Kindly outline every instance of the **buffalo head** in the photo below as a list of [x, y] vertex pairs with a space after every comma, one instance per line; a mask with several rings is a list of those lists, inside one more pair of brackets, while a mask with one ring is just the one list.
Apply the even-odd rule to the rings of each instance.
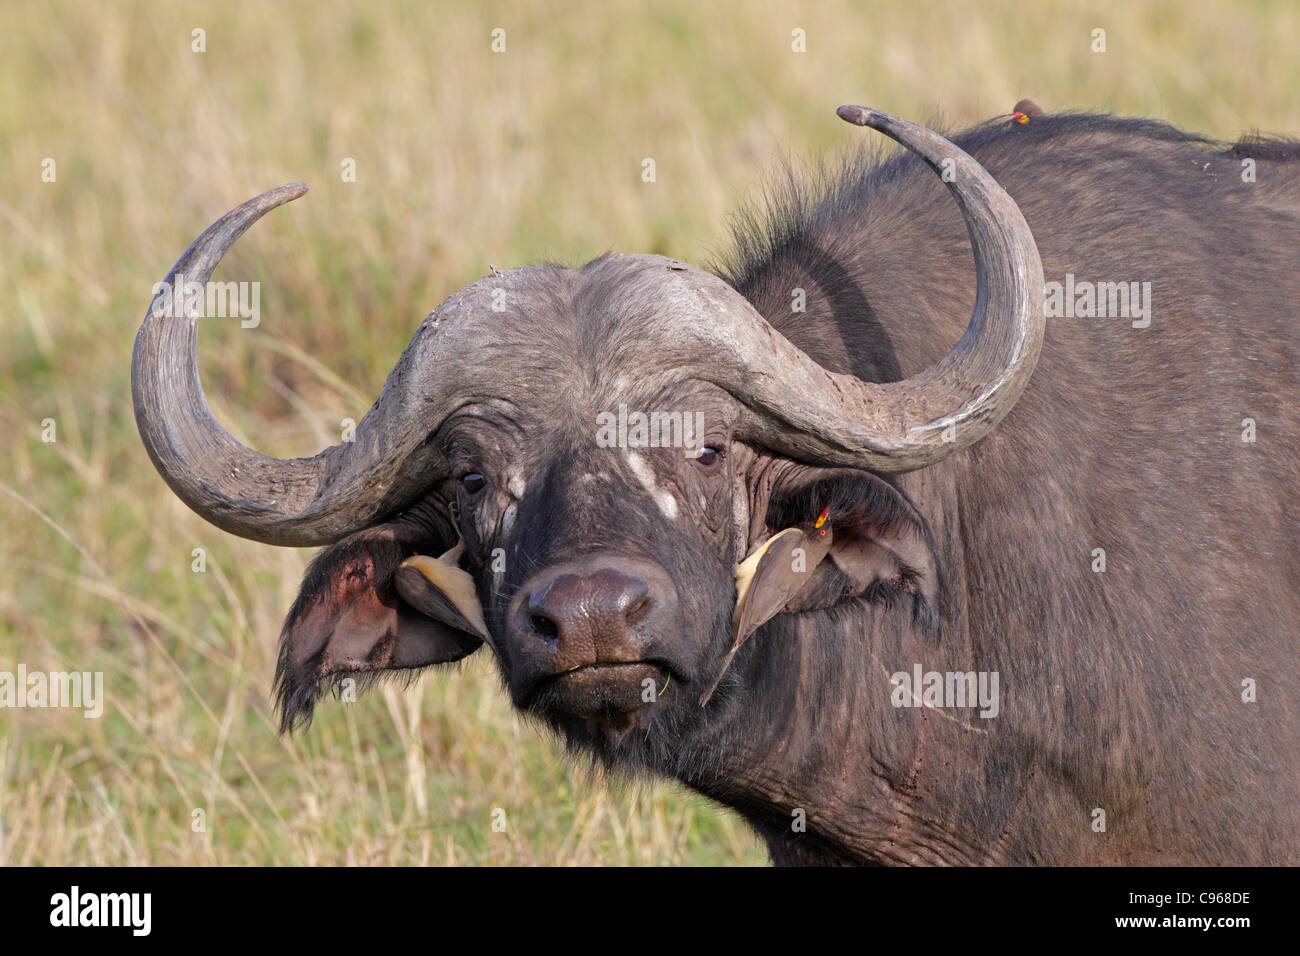
[[[971, 157], [926, 128], [862, 107], [844, 107], [842, 118], [887, 133], [940, 171], [966, 217], [979, 285], [967, 331], [944, 360], [912, 378], [882, 384], [828, 371], [774, 330], [745, 297], [717, 276], [657, 255], [604, 256], [580, 268], [528, 267], [492, 274], [453, 295], [424, 320], [352, 440], [305, 459], [277, 460], [242, 446], [214, 420], [198, 382], [195, 319], [151, 307], [137, 338], [133, 370], [135, 413], [146, 448], [168, 484], [196, 513], [231, 533], [277, 545], [330, 545], [313, 562], [283, 630], [278, 683], [284, 726], [308, 719], [319, 696], [344, 678], [360, 679], [457, 660], [489, 644], [514, 702], [604, 755], [666, 748], [736, 696], [743, 682], [728, 668], [741, 645], [770, 619], [858, 602], [933, 627], [936, 561], [925, 523], [889, 476], [929, 466], [987, 434], [1014, 405], [1031, 374], [1042, 339], [1041, 266], [1030, 231], [1012, 200]], [[214, 223], [184, 254], [168, 279], [204, 283], [233, 242], [262, 215], [306, 191], [290, 184], [251, 200]]]

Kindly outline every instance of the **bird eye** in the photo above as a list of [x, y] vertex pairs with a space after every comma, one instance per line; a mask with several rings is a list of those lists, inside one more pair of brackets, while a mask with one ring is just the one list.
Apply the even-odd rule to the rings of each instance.
[[482, 490], [486, 485], [486, 479], [481, 473], [471, 472], [462, 476], [460, 480], [463, 488], [467, 494], [472, 495], [476, 494]]

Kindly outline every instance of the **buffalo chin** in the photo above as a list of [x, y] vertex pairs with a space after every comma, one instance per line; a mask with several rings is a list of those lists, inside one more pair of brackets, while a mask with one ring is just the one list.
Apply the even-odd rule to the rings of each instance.
[[[627, 663], [588, 665], [553, 677], [540, 688], [528, 708], [551, 719], [579, 719], [593, 737], [605, 739], [614, 744], [621, 742], [633, 729], [648, 727], [658, 690], [669, 680], [667, 671], [654, 663]], [[648, 680], [654, 689], [647, 700]]]

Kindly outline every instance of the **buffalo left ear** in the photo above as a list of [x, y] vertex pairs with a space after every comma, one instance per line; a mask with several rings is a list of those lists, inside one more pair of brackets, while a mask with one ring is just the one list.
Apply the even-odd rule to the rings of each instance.
[[824, 560], [810, 568], [808, 578], [781, 609], [790, 613], [818, 609], [861, 598], [887, 606], [911, 604], [913, 623], [929, 635], [937, 625], [937, 605], [939, 586], [939, 562], [925, 518], [901, 490], [871, 473], [847, 469], [820, 469], [791, 465], [774, 484], [766, 508], [765, 523], [768, 528], [802, 527], [807, 533], [819, 515], [825, 515], [831, 541]]
[[[338, 689], [350, 677], [363, 686], [388, 672], [407, 671], [458, 660], [478, 649], [487, 633], [469, 575], [454, 564], [461, 551], [454, 549], [439, 559], [409, 556], [422, 542], [411, 540], [411, 530], [400, 525], [385, 525], [350, 536], [321, 553], [308, 569], [298, 598], [287, 617], [282, 632], [276, 681], [283, 731], [309, 722], [317, 700], [329, 689]], [[434, 566], [431, 578], [422, 568], [426, 562]], [[438, 589], [445, 586], [453, 593], [446, 595]]]
[[709, 701], [737, 651], [758, 628], [778, 614], [824, 609], [859, 598], [890, 606], [911, 599], [913, 621], [927, 636], [937, 628], [937, 562], [924, 519], [900, 491], [872, 474], [848, 469], [817, 469], [786, 462], [766, 493], [764, 529], [780, 528], [736, 566], [737, 600], [733, 618], [733, 641], [716, 678], [700, 697], [701, 707]]

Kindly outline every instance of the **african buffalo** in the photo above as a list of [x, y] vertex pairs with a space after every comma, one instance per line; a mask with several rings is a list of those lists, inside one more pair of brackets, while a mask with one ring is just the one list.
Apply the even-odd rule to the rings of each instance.
[[[514, 703], [608, 765], [669, 776], [739, 812], [765, 839], [776, 863], [1297, 863], [1300, 535], [1295, 493], [1300, 477], [1300, 144], [1255, 138], [1229, 148], [1151, 121], [1021, 110], [951, 138], [862, 106], [841, 108], [844, 120], [881, 131], [909, 148], [884, 159], [868, 150], [788, 184], [737, 222], [735, 255], [710, 273], [658, 255], [603, 256], [576, 269], [543, 266], [497, 271], [454, 294], [423, 321], [352, 440], [305, 459], [277, 460], [238, 444], [211, 416], [197, 376], [196, 312], [150, 307], [135, 343], [134, 408], [145, 447], [172, 490], [205, 519], [231, 533], [282, 546], [330, 545], [313, 562], [282, 632], [277, 688], [285, 729], [307, 722], [319, 697], [342, 682], [453, 661], [489, 644]], [[228, 247], [260, 216], [306, 191], [290, 184], [247, 202], [214, 223], [182, 257], [167, 280], [206, 283]]]

